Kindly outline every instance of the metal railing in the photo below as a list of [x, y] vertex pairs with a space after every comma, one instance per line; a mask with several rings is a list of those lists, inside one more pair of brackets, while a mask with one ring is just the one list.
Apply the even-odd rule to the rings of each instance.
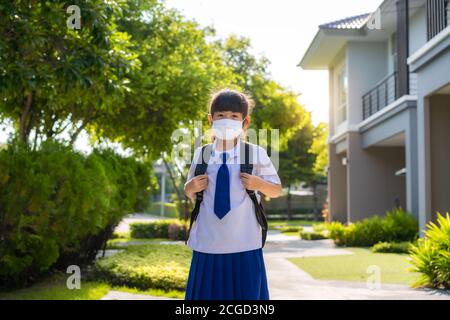
[[427, 0], [426, 11], [427, 9], [427, 39], [430, 40], [449, 25], [450, 17], [450, 0]]
[[[392, 103], [399, 98], [397, 91], [397, 71], [384, 78], [376, 84], [374, 88], [362, 96], [362, 109], [363, 121], [369, 117], [387, 106]], [[417, 91], [417, 75], [414, 73], [409, 73], [409, 92], [411, 95], [415, 95]]]

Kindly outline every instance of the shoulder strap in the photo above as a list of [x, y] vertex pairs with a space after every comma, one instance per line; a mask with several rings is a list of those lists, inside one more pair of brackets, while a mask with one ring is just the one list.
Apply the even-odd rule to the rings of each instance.
[[250, 153], [250, 144], [244, 141], [241, 141], [241, 149], [242, 151], [242, 146], [244, 146], [244, 154], [245, 160], [244, 162], [240, 164], [240, 171], [245, 173], [252, 174], [253, 168], [253, 161], [251, 161], [253, 155], [254, 154]]
[[[211, 153], [212, 143], [202, 146], [200, 157], [200, 162], [196, 164], [194, 175], [195, 176], [201, 175], [206, 173]], [[203, 191], [196, 193], [196, 199], [194, 208], [190, 216], [190, 226], [186, 236], [185, 244], [187, 244], [187, 240], [194, 221], [196, 220], [199, 213], [201, 203], [203, 199]]]
[[[255, 214], [256, 218], [262, 229], [262, 246], [264, 247], [267, 235], [268, 225], [267, 218], [265, 214], [265, 211], [262, 205], [258, 200], [255, 191], [246, 189], [249, 196], [254, 204], [255, 210]], [[252, 160], [253, 152], [250, 152], [250, 144], [244, 141], [242, 141], [244, 148], [245, 155], [245, 159], [244, 163], [241, 163], [240, 167], [240, 171], [245, 173], [252, 174], [253, 168], [253, 162]]]

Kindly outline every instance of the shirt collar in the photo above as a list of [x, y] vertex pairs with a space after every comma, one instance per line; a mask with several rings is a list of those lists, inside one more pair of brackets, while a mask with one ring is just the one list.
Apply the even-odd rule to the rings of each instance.
[[[238, 158], [240, 154], [240, 150], [241, 140], [238, 138], [236, 145], [232, 148], [224, 151], [216, 149], [217, 141], [217, 139], [215, 139], [212, 145], [211, 154], [211, 160], [215, 163], [222, 163], [222, 159], [221, 157], [223, 152], [228, 152], [227, 163], [230, 163], [232, 159]], [[234, 159], [233, 162], [234, 164]]]

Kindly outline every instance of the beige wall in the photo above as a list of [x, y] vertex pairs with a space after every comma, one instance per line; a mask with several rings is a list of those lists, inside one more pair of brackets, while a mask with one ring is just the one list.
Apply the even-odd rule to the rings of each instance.
[[406, 180], [404, 176], [396, 176], [395, 172], [405, 167], [405, 151], [404, 147], [371, 147], [364, 150], [361, 146], [361, 138], [359, 133], [349, 133], [347, 176], [348, 186], [348, 191], [347, 203], [348, 201], [349, 221], [355, 221], [369, 217], [375, 214], [384, 215], [385, 211], [395, 207], [397, 197], [401, 206], [406, 209]]
[[430, 126], [430, 168], [431, 174], [430, 181], [431, 201], [432, 219], [435, 220], [437, 210], [443, 214], [450, 211], [450, 95], [434, 95], [429, 98]]
[[336, 221], [347, 222], [347, 170], [345, 166], [342, 165], [342, 159], [345, 153], [340, 155], [336, 154], [336, 148], [335, 144], [329, 144], [329, 168], [328, 175], [329, 205], [330, 219]]

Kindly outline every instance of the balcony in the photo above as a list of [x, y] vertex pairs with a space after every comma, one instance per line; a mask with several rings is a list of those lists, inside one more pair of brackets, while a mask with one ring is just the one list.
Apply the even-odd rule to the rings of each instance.
[[[400, 98], [397, 92], [397, 72], [394, 72], [386, 77], [376, 84], [374, 88], [362, 96], [362, 109], [363, 121], [395, 101]], [[417, 91], [417, 81], [416, 74], [410, 72], [409, 77], [409, 92], [411, 95], [415, 95]]]
[[450, 0], [427, 0], [426, 6], [427, 14], [427, 37], [429, 41], [450, 24]]

